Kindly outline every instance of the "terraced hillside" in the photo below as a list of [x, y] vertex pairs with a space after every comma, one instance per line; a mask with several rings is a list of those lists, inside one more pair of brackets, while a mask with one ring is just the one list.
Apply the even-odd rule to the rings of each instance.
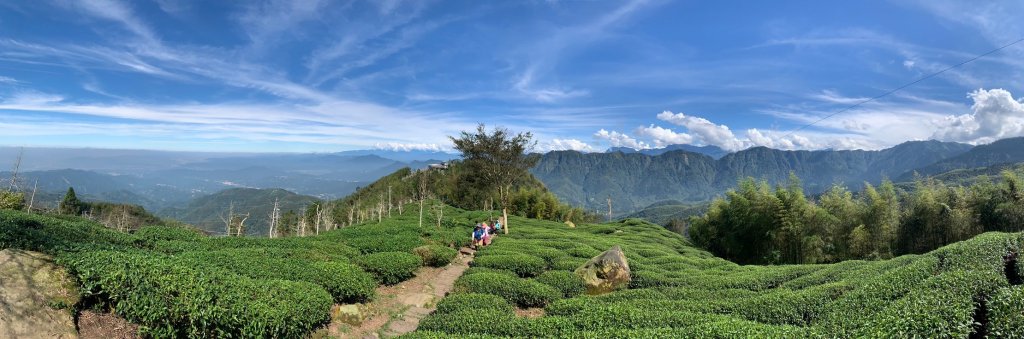
[[[413, 338], [490, 337], [652, 338], [685, 337], [957, 337], [980, 336], [1018, 338], [1024, 335], [1024, 287], [1020, 286], [1022, 265], [1016, 259], [1022, 240], [1022, 234], [989, 233], [921, 255], [909, 255], [883, 261], [850, 261], [829, 265], [739, 266], [689, 246], [683, 238], [660, 227], [634, 220], [611, 224], [583, 225], [573, 229], [554, 223], [516, 219], [516, 233], [497, 239], [492, 246], [477, 252], [476, 262], [457, 283], [453, 294], [440, 302], [436, 312], [424, 320]], [[617, 244], [623, 247], [634, 275], [628, 289], [599, 296], [585, 296], [581, 281], [571, 273], [586, 260]], [[515, 308], [544, 307], [544, 317], [516, 317]]]
[[[1024, 239], [1020, 233], [989, 233], [921, 255], [909, 255], [883, 261], [850, 261], [829, 265], [739, 266], [691, 246], [684, 238], [661, 227], [634, 219], [616, 223], [580, 225], [572, 229], [562, 223], [512, 217], [513, 233], [499, 236], [493, 245], [479, 250], [473, 263], [433, 313], [424, 318], [410, 338], [497, 337], [645, 338], [656, 337], [979, 337], [1024, 337], [1024, 292], [1017, 255]], [[425, 263], [442, 267], [456, 255], [453, 248], [466, 244], [469, 223], [487, 217], [487, 213], [451, 209], [446, 210], [444, 227], [418, 227], [412, 213], [304, 238], [209, 238], [178, 228], [147, 228], [125, 235], [82, 219], [41, 216], [7, 211], [0, 212], [0, 248], [20, 248], [51, 253], [79, 279], [84, 298], [72, 309], [105, 308], [140, 326], [142, 334], [153, 337], [304, 337], [328, 327], [332, 305], [374, 300], [377, 287], [407, 280]], [[589, 259], [616, 244], [623, 248], [633, 273], [629, 288], [599, 296], [585, 296], [583, 282], [571, 272]], [[426, 245], [427, 259], [412, 253], [423, 252]]]
[[75, 305], [62, 305], [73, 310], [106, 308], [138, 326], [144, 337], [235, 337], [252, 338], [275, 337], [287, 338], [304, 337], [316, 330], [325, 328], [331, 320], [330, 310], [334, 304], [366, 302], [375, 299], [378, 285], [392, 285], [410, 278], [423, 266], [444, 266], [457, 255], [455, 248], [468, 242], [469, 220], [448, 218], [449, 225], [443, 229], [417, 228], [412, 212], [385, 221], [327, 232], [314, 237], [276, 239], [235, 237], [209, 238], [186, 228], [146, 227], [132, 234], [121, 233], [82, 218], [32, 215], [14, 211], [0, 211], [0, 249], [15, 248], [50, 253], [77, 278], [81, 286], [83, 301]]

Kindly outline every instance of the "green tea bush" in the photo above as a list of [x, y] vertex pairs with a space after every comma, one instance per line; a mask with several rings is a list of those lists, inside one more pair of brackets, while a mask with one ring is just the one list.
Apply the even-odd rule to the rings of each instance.
[[581, 277], [572, 272], [564, 271], [549, 271], [541, 274], [534, 279], [537, 281], [552, 287], [562, 292], [563, 297], [570, 298], [578, 296], [583, 293], [585, 289], [584, 282]]
[[562, 270], [573, 271], [582, 266], [590, 259], [578, 258], [569, 256], [565, 256], [554, 260], [551, 265], [551, 268], [555, 270]]
[[420, 256], [405, 252], [381, 252], [361, 256], [356, 258], [354, 262], [370, 273], [374, 275], [380, 283], [387, 285], [392, 285], [408, 279], [414, 276], [416, 271], [423, 263]]
[[303, 281], [319, 285], [329, 292], [337, 302], [343, 303], [367, 301], [374, 296], [377, 283], [372, 275], [345, 261], [312, 261], [305, 258], [290, 258], [282, 254], [289, 254], [290, 250], [244, 248], [215, 251], [191, 252], [176, 256], [184, 261], [202, 263], [207, 266], [218, 267], [255, 279], [273, 279]]
[[438, 304], [435, 312], [440, 314], [461, 312], [466, 311], [476, 311], [491, 310], [504, 313], [509, 317], [513, 316], [514, 308], [510, 303], [501, 297], [493, 294], [471, 293], [462, 293], [448, 296], [441, 300]]
[[88, 249], [121, 249], [130, 248], [135, 239], [129, 235], [108, 228], [100, 224], [83, 218], [70, 216], [59, 217], [47, 215], [39, 215], [10, 210], [0, 210], [0, 249], [11, 248], [39, 251], [53, 254], [62, 251]]
[[522, 307], [542, 307], [552, 301], [560, 298], [563, 293], [550, 286], [531, 280], [518, 278], [506, 275], [491, 273], [478, 273], [460, 277], [456, 283], [455, 290], [459, 292], [495, 294], [502, 297], [508, 301]]
[[202, 240], [205, 236], [195, 229], [185, 227], [173, 226], [145, 226], [135, 231], [133, 234], [136, 238], [136, 244], [141, 247], [150, 248], [154, 246], [159, 241], [167, 241], [174, 240], [186, 242], [197, 242]]
[[421, 257], [424, 264], [433, 267], [441, 267], [447, 265], [458, 255], [458, 251], [452, 248], [438, 245], [425, 245], [413, 249], [413, 252]]
[[512, 254], [508, 255], [493, 255], [476, 258], [473, 262], [473, 265], [482, 267], [507, 270], [514, 272], [522, 277], [532, 277], [538, 275], [547, 269], [547, 262], [543, 259], [535, 256], [524, 254]]
[[987, 334], [992, 337], [1001, 338], [1020, 338], [1024, 337], [1024, 285], [1019, 285], [1001, 289], [990, 298], [987, 303], [989, 323]]
[[329, 321], [329, 310], [332, 304], [331, 296], [323, 289], [311, 283], [279, 280], [256, 280], [233, 274], [224, 270], [204, 266], [201, 262], [185, 261], [160, 255], [138, 252], [92, 251], [61, 255], [60, 262], [80, 279], [85, 296], [106, 301], [116, 313], [131, 322], [140, 324], [140, 332], [147, 337], [237, 337], [252, 338], [275, 337], [301, 337]]

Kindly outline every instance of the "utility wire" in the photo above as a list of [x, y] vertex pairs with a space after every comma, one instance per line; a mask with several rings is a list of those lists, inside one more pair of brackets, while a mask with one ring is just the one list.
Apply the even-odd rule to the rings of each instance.
[[852, 105], [832, 113], [813, 122], [790, 131], [783, 137], [790, 137], [795, 133], [808, 127], [815, 125], [836, 115], [858, 107], [864, 104], [887, 96], [918, 83], [936, 76], [950, 70], [974, 61], [1024, 41], [1024, 38], [1017, 40], [974, 57], [925, 76], [879, 95], [863, 100]]

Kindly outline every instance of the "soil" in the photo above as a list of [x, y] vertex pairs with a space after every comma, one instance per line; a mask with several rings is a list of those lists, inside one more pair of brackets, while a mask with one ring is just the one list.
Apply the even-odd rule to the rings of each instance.
[[447, 266], [438, 268], [423, 267], [416, 271], [416, 277], [392, 286], [382, 286], [377, 288], [377, 298], [363, 308], [367, 314], [366, 319], [357, 326], [352, 326], [337, 320], [332, 321], [327, 330], [326, 336], [342, 338], [384, 338], [396, 337], [416, 330], [421, 319], [435, 310], [437, 301], [443, 298], [453, 287], [456, 280], [464, 273], [473, 257], [474, 250], [463, 248], [455, 259]]
[[73, 279], [64, 269], [54, 264], [51, 256], [42, 253], [12, 249], [0, 250], [0, 338], [77, 338], [71, 306], [78, 302], [78, 291]]
[[545, 313], [543, 308], [528, 308], [526, 309], [516, 308], [515, 313], [517, 316], [527, 318], [538, 318], [544, 316]]
[[78, 319], [78, 325], [80, 338], [85, 339], [132, 339], [141, 338], [138, 334], [138, 325], [132, 324], [122, 318], [110, 313], [102, 313], [89, 310], [85, 310], [80, 313]]

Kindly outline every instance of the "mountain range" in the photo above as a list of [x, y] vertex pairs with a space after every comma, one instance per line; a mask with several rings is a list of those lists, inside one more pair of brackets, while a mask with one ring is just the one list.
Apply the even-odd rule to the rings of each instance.
[[[553, 192], [567, 203], [593, 210], [607, 211], [607, 198], [612, 200], [614, 214], [626, 214], [661, 201], [675, 200], [685, 204], [709, 200], [735, 186], [739, 179], [750, 176], [775, 184], [785, 182], [790, 173], [797, 174], [809, 194], [821, 193], [837, 182], [857, 190], [865, 183], [877, 183], [886, 178], [895, 179], [912, 175], [916, 171], [957, 159], [962, 159], [942, 166], [978, 167], [980, 162], [1005, 161], [1024, 161], [1024, 154], [1002, 151], [1015, 145], [1024, 149], [1024, 137], [976, 147], [967, 144], [933, 141], [911, 141], [886, 149], [874, 151], [858, 150], [837, 150], [791, 151], [757, 147], [727, 154], [718, 159], [705, 154], [678, 150], [651, 155], [635, 152], [583, 153], [572, 151], [561, 151], [544, 154], [531, 172]], [[1005, 156], [984, 155], [999, 152]], [[996, 144], [998, 150], [989, 150]]]
[[685, 151], [707, 155], [715, 159], [719, 159], [728, 154], [729, 152], [719, 147], [713, 145], [699, 146], [684, 144], [678, 144], [674, 145], [671, 145], [661, 148], [642, 149], [638, 150], [630, 147], [613, 147], [608, 149], [606, 153], [618, 152], [627, 154], [634, 153], [638, 153], [648, 155], [659, 155], [673, 151]]
[[[61, 196], [68, 187], [74, 187], [85, 199], [137, 204], [151, 211], [184, 206], [193, 199], [231, 188], [278, 188], [323, 199], [332, 199], [346, 196], [357, 188], [403, 167], [422, 168], [430, 164], [449, 160], [456, 155], [441, 152], [376, 150], [300, 154], [286, 153], [219, 153], [93, 149], [31, 148], [0, 147], [0, 168], [12, 170], [20, 156], [19, 183], [22, 190], [30, 190], [37, 184], [42, 197]], [[5, 181], [11, 176], [11, 171], [0, 172], [0, 178]]]

